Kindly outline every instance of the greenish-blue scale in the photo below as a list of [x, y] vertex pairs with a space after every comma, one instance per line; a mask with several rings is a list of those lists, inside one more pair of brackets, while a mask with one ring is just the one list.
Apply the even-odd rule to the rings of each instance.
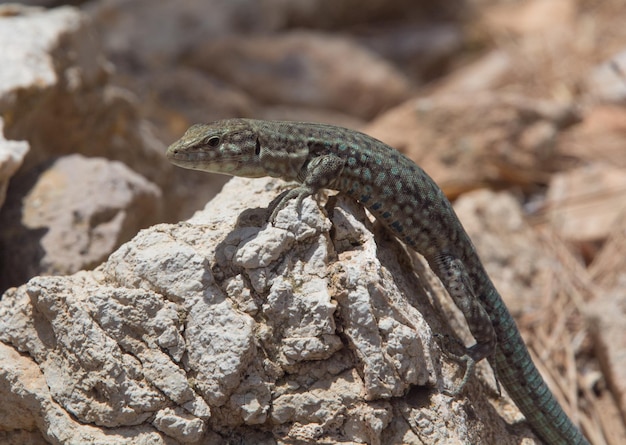
[[364, 168], [362, 171], [362, 176], [365, 182], [370, 182], [372, 177], [371, 170], [368, 168]]

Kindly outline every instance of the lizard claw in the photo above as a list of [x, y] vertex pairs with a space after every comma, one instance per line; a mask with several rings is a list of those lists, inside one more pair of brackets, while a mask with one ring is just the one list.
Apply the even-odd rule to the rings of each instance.
[[[442, 392], [448, 396], [455, 397], [460, 394], [473, 374], [475, 369], [476, 361], [467, 351], [467, 349], [456, 339], [452, 339], [449, 335], [434, 334], [440, 341], [440, 346], [443, 354], [457, 362], [465, 362], [465, 370], [464, 375], [460, 383], [455, 387], [451, 389], [444, 389]], [[460, 346], [464, 348], [466, 352], [462, 354], [453, 353], [450, 347], [451, 343], [454, 343], [457, 348]]]
[[308, 188], [304, 186], [299, 186], [297, 187], [282, 193], [269, 204], [268, 209], [268, 213], [271, 213], [267, 221], [274, 226], [278, 213], [287, 206], [290, 200], [295, 199], [296, 201], [296, 208], [299, 215], [300, 213], [303, 199], [313, 194], [313, 192]]

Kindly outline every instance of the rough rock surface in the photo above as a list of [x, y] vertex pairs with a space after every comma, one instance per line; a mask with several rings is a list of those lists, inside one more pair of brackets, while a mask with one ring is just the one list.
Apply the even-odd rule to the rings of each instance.
[[11, 401], [12, 410], [0, 410], [0, 430], [9, 430], [8, 438], [35, 431], [51, 443], [233, 443], [292, 443], [296, 441], [334, 443], [517, 443], [485, 396], [494, 393], [474, 378], [462, 397], [452, 398], [441, 393], [459, 382], [459, 365], [441, 353], [434, 333], [450, 333], [437, 298], [442, 288], [431, 286], [432, 276], [418, 258], [411, 258], [395, 240], [373, 226], [362, 209], [350, 201], [329, 197], [324, 216], [315, 200], [305, 199], [299, 216], [293, 203], [279, 214], [275, 226], [264, 224], [266, 204], [279, 193], [281, 181], [235, 179], [204, 209], [187, 222], [148, 228], [117, 250], [100, 268], [66, 277], [37, 277], [22, 287], [8, 291], [0, 303], [0, 398]]
[[117, 247], [134, 236], [138, 227], [148, 226], [161, 212], [161, 193], [159, 188], [121, 163], [100, 158], [87, 158], [77, 154], [61, 157], [41, 171], [35, 170], [19, 177], [12, 186], [13, 191], [0, 215], [0, 226], [5, 228], [0, 234], [0, 290], [26, 282], [31, 276], [42, 275], [67, 274], [97, 266]]

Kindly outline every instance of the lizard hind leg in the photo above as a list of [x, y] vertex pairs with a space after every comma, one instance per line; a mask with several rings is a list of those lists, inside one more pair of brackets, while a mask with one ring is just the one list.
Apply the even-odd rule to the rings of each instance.
[[[465, 362], [465, 373], [460, 385], [449, 393], [453, 395], [460, 393], [473, 374], [476, 363], [485, 358], [492, 358], [496, 352], [497, 338], [489, 315], [476, 295], [469, 275], [461, 260], [450, 255], [439, 255], [432, 264], [436, 273], [456, 305], [461, 311], [477, 344], [465, 349], [465, 353], [455, 357], [458, 361]], [[499, 383], [496, 378], [496, 384], [499, 392]]]
[[[443, 354], [457, 362], [463, 362], [465, 365], [465, 371], [460, 383], [449, 389], [445, 388], [442, 392], [449, 396], [455, 397], [460, 394], [467, 383], [474, 373], [476, 362], [467, 351], [467, 348], [458, 340], [447, 335], [436, 334], [436, 336], [439, 340], [439, 344]], [[452, 351], [460, 348], [466, 349], [466, 353], [459, 354]]]

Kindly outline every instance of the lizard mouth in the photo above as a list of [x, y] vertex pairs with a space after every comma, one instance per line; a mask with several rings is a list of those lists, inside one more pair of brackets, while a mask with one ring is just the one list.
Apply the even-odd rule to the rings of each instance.
[[184, 151], [176, 149], [169, 149], [166, 154], [167, 158], [173, 163], [180, 166], [192, 166], [197, 165], [201, 166], [225, 164], [227, 164], [231, 162], [228, 160], [217, 161], [214, 154], [201, 151]]
[[[241, 157], [221, 158], [217, 159], [209, 153], [199, 152], [181, 152], [173, 151], [168, 151], [167, 156], [171, 163], [179, 167], [190, 169], [235, 176], [248, 176], [252, 175], [247, 170], [247, 165]], [[252, 174], [253, 178], [259, 176], [259, 174]]]

